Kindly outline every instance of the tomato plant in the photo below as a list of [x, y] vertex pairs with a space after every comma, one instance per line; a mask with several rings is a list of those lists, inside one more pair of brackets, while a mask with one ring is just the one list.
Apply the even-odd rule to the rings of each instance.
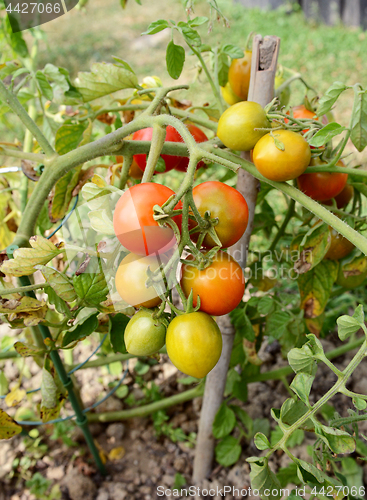
[[[216, 181], [209, 181], [200, 184], [193, 189], [193, 198], [196, 206], [201, 216], [204, 217], [206, 213], [210, 214], [210, 217], [219, 220], [215, 228], [216, 233], [223, 247], [230, 247], [238, 241], [246, 230], [248, 221], [248, 207], [245, 198], [235, 189], [223, 183]], [[203, 240], [203, 245], [207, 248], [212, 248], [217, 244], [208, 233]]]
[[[195, 142], [199, 143], [207, 141], [208, 139], [206, 135], [200, 128], [195, 125], [191, 123], [189, 123], [186, 125], [189, 131], [195, 140]], [[186, 172], [189, 162], [188, 158], [184, 157], [183, 157], [175, 167], [177, 171], [178, 170], [181, 171]], [[197, 168], [205, 167], [205, 163], [201, 161], [201, 162], [198, 163]]]
[[[115, 234], [123, 246], [132, 252], [141, 255], [149, 255], [159, 251], [164, 252], [173, 246], [176, 242], [173, 230], [169, 227], [161, 227], [153, 216], [153, 209], [155, 205], [160, 205], [166, 202], [175, 193], [166, 186], [150, 183], [143, 183], [132, 187], [122, 194], [116, 205], [113, 218], [113, 222]], [[176, 216], [174, 220], [176, 224], [180, 225], [180, 216]]]
[[131, 354], [139, 356], [149, 356], [159, 351], [164, 346], [165, 342], [166, 328], [161, 319], [155, 319], [152, 313], [144, 310], [139, 310], [130, 320], [125, 329], [124, 335], [124, 339], [127, 351]]
[[267, 133], [265, 129], [269, 127], [269, 123], [262, 107], [257, 103], [245, 101], [233, 105], [222, 114], [219, 120], [217, 134], [219, 138], [225, 146], [231, 149], [239, 151], [250, 151], [256, 144], [263, 135]]
[[[348, 177], [348, 174], [343, 173], [329, 172], [320, 172], [300, 175], [297, 179], [297, 183], [300, 190], [316, 201], [325, 201], [334, 198], [342, 192], [346, 185]], [[324, 164], [328, 164], [318, 159], [311, 160], [311, 166], [315, 166]], [[340, 160], [336, 165], [343, 167], [346, 165]], [[338, 203], [344, 203], [344, 199]], [[350, 195], [347, 193], [346, 198]]]
[[303, 173], [309, 164], [311, 159], [311, 155], [310, 148], [306, 140], [300, 135], [294, 132], [287, 130], [277, 130], [262, 137], [256, 144], [253, 153], [253, 160], [257, 169], [265, 178], [275, 181], [285, 181], [295, 179]]
[[192, 290], [193, 294], [193, 299], [194, 307], [198, 302], [198, 297], [200, 297], [200, 310], [214, 316], [219, 316], [227, 314], [237, 307], [243, 297], [245, 286], [245, 280], [243, 272], [238, 263], [230, 256], [226, 253], [222, 252], [218, 252], [208, 267], [204, 269], [200, 269], [190, 263], [190, 259], [187, 259], [182, 268], [181, 286], [187, 298]]
[[162, 265], [162, 256], [147, 256], [143, 257], [130, 252], [126, 257], [123, 258], [117, 270], [115, 277], [115, 283], [116, 289], [120, 296], [124, 300], [129, 304], [136, 307], [141, 307], [152, 308], [160, 304], [162, 300], [153, 286], [146, 287], [146, 283], [148, 279], [148, 270], [152, 272], [156, 271]]
[[[161, 155], [165, 165], [165, 169], [162, 172], [171, 170], [177, 167], [180, 162], [182, 161], [181, 157], [172, 155]], [[153, 129], [150, 127], [144, 129], [136, 131], [133, 135], [132, 139], [138, 141], [149, 141], [152, 139]], [[166, 130], [166, 136], [165, 140], [169, 142], [183, 142], [182, 138], [175, 128], [169, 125]], [[134, 154], [134, 159], [139, 168], [144, 171], [146, 167], [146, 154]], [[155, 172], [160, 173], [160, 170]]]
[[167, 353], [172, 362], [179, 370], [188, 375], [198, 378], [203, 378], [212, 370], [218, 361], [222, 350], [222, 338], [220, 330], [213, 318], [203, 312], [195, 312], [178, 316], [172, 320], [167, 329], [166, 341]]

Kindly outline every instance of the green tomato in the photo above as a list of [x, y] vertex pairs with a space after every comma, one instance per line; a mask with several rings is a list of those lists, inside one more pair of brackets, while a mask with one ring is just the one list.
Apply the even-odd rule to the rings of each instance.
[[138, 356], [148, 356], [153, 354], [160, 350], [165, 345], [165, 340], [166, 328], [160, 319], [154, 319], [151, 312], [144, 310], [140, 310], [133, 316], [127, 325], [125, 330], [124, 337], [126, 348], [129, 353]]

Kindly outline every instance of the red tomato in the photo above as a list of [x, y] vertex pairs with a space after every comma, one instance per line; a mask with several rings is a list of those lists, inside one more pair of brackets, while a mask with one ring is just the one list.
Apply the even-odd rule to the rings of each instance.
[[[160, 227], [153, 217], [153, 209], [154, 205], [161, 205], [166, 202], [169, 197], [175, 194], [172, 190], [165, 186], [154, 183], [143, 183], [133, 186], [125, 191], [118, 201], [115, 208], [113, 219], [114, 231], [121, 244], [131, 252], [140, 255], [149, 255], [156, 252], [164, 252], [174, 246], [176, 240], [173, 232], [170, 227]], [[181, 216], [179, 215], [173, 218], [180, 229], [181, 226]], [[182, 203], [180, 201], [175, 208], [178, 209], [182, 207]]]
[[[209, 181], [198, 185], [193, 190], [193, 196], [195, 204], [201, 216], [204, 216], [205, 212], [209, 211], [212, 218], [218, 218], [219, 222], [215, 227], [218, 237], [224, 248], [231, 246], [239, 240], [245, 231], [248, 223], [248, 208], [246, 200], [239, 191], [219, 181]], [[208, 234], [203, 241], [203, 246], [209, 249], [217, 245], [214, 241]], [[192, 237], [195, 238], [195, 232]]]
[[[302, 105], [295, 106], [292, 108], [293, 116], [296, 119], [310, 119], [319, 120], [319, 119], [314, 112], [309, 110], [302, 104]], [[322, 120], [322, 122], [324, 125], [328, 123], [328, 119], [327, 119], [326, 115], [323, 115]], [[288, 123], [289, 119], [284, 119], [285, 123]], [[302, 133], [306, 133], [309, 129], [305, 129]]]
[[181, 286], [187, 298], [193, 289], [193, 304], [196, 305], [198, 295], [200, 298], [200, 310], [214, 316], [219, 316], [227, 314], [237, 307], [241, 301], [245, 290], [245, 279], [242, 269], [236, 261], [227, 253], [219, 251], [215, 256], [211, 265], [202, 270], [189, 264], [192, 257], [188, 258], [182, 268]]
[[[317, 172], [313, 173], [300, 175], [297, 179], [297, 182], [299, 189], [311, 198], [317, 201], [325, 201], [335, 197], [343, 190], [347, 182], [348, 174], [342, 173]], [[317, 159], [313, 159], [310, 164], [310, 166], [316, 166], [325, 164], [327, 163]], [[344, 167], [344, 163], [340, 161], [336, 164], [339, 166]]]
[[[346, 184], [343, 190], [336, 196], [335, 197], [336, 205], [338, 209], [341, 209], [347, 206], [352, 198], [353, 198], [354, 193], [354, 189], [352, 185], [348, 184]], [[323, 203], [327, 205], [333, 205], [332, 200], [328, 200]]]
[[[149, 141], [152, 139], [153, 129], [151, 128], [147, 128], [136, 131], [131, 139], [142, 141]], [[182, 138], [175, 128], [171, 126], [167, 126], [166, 131], [166, 136], [165, 141], [170, 142], [183, 142]], [[161, 155], [166, 165], [166, 171], [174, 169], [180, 161], [181, 161], [182, 157], [170, 155]], [[141, 170], [144, 171], [146, 167], [147, 154], [135, 154], [134, 159], [138, 165]]]
[[[186, 125], [189, 131], [197, 143], [206, 142], [208, 139], [204, 132], [199, 128], [195, 125], [190, 123]], [[180, 171], [186, 172], [189, 163], [189, 159], [186, 157], [182, 157], [181, 160], [175, 168]], [[197, 166], [197, 168], [205, 167], [205, 163], [202, 161], [200, 161]]]

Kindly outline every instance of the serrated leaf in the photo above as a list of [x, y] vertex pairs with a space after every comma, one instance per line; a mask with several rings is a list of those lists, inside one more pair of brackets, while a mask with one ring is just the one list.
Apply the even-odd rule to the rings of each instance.
[[277, 311], [268, 315], [266, 319], [266, 330], [267, 334], [276, 339], [280, 339], [285, 332], [290, 321], [291, 317], [287, 312], [281, 311]]
[[356, 148], [359, 152], [363, 151], [367, 144], [367, 96], [365, 92], [357, 92], [355, 96], [352, 113], [350, 129], [350, 138]]
[[38, 70], [35, 74], [36, 81], [39, 89], [42, 95], [47, 99], [51, 101], [52, 101], [53, 97], [53, 90], [45, 75], [42, 71]]
[[244, 52], [242, 49], [235, 45], [231, 44], [227, 44], [222, 47], [222, 52], [229, 56], [232, 59], [240, 58], [244, 57]]
[[308, 404], [309, 402], [308, 398], [310, 393], [315, 376], [304, 372], [301, 372], [296, 375], [291, 384], [290, 387], [297, 395], [303, 403]]
[[5, 402], [8, 407], [12, 407], [16, 406], [24, 399], [26, 395], [26, 391], [16, 386], [7, 394], [5, 398]]
[[26, 296], [22, 296], [18, 299], [4, 299], [0, 300], [0, 313], [7, 314], [15, 314], [27, 312], [33, 312], [37, 311], [45, 306], [45, 302], [31, 297]]
[[29, 241], [32, 248], [20, 248], [14, 251], [14, 258], [6, 261], [1, 266], [0, 270], [5, 274], [18, 277], [19, 276], [30, 275], [35, 273], [34, 266], [41, 264], [47, 264], [52, 259], [62, 252], [63, 245], [55, 246], [52, 242], [41, 236], [32, 236]]
[[254, 442], [257, 449], [262, 450], [270, 449], [271, 447], [268, 439], [263, 433], [259, 432], [254, 436]]
[[124, 340], [124, 332], [127, 325], [131, 318], [121, 313], [119, 313], [113, 316], [109, 316], [109, 327], [110, 339], [112, 347], [115, 353], [119, 352], [123, 354], [127, 352]]
[[[251, 462], [250, 464], [251, 470], [250, 474], [251, 484], [253, 490], [255, 489], [259, 490], [262, 499], [271, 500], [277, 500], [281, 498], [282, 494], [279, 481], [273, 472], [272, 472], [267, 464], [263, 464], [256, 462]], [[268, 494], [265, 494], [265, 490], [268, 490]]]
[[29, 345], [27, 345], [21, 342], [15, 342], [14, 347], [18, 354], [19, 354], [23, 357], [36, 356], [38, 356], [44, 352], [40, 349], [36, 347]]
[[259, 313], [265, 315], [269, 314], [271, 310], [272, 310], [274, 306], [274, 302], [272, 298], [268, 296], [265, 296], [260, 299], [260, 300], [257, 308]]
[[85, 272], [77, 276], [73, 276], [73, 282], [74, 288], [78, 296], [83, 300], [85, 304], [90, 306], [94, 306], [98, 305], [106, 300], [108, 292], [108, 288], [105, 277], [104, 273], [100, 272], [94, 273], [89, 272]]
[[182, 72], [185, 60], [185, 52], [184, 48], [178, 45], [175, 45], [173, 41], [170, 41], [167, 47], [166, 54], [166, 60], [167, 70], [170, 76], [174, 79], [178, 79]]
[[65, 154], [77, 148], [83, 139], [83, 135], [87, 127], [83, 124], [63, 124], [57, 131], [55, 141], [55, 148], [57, 152], [61, 155]]
[[216, 439], [223, 438], [231, 433], [236, 423], [236, 419], [233, 410], [228, 407], [226, 403], [222, 403], [214, 418], [213, 425], [212, 429], [213, 435]]
[[241, 453], [242, 449], [237, 439], [232, 436], [227, 436], [223, 439], [216, 445], [215, 450], [216, 461], [220, 464], [226, 467], [230, 466], [234, 464], [239, 460]]
[[48, 287], [47, 291], [46, 292], [48, 296], [48, 300], [50, 304], [55, 306], [56, 312], [57, 310], [60, 314], [64, 314], [66, 317], [71, 318], [72, 316], [70, 309], [65, 301], [57, 295], [55, 291], [51, 288], [53, 287]]
[[6, 412], [0, 409], [0, 439], [9, 439], [23, 431], [22, 430], [22, 427], [15, 422]]
[[232, 311], [230, 314], [231, 321], [234, 326], [236, 331], [240, 333], [243, 338], [251, 342], [255, 341], [255, 333], [251, 322], [243, 308], [239, 308]]
[[148, 27], [146, 31], [141, 34], [144, 35], [152, 35], [157, 33], [169, 27], [169, 25], [168, 21], [161, 19], [151, 23]]
[[315, 432], [317, 436], [321, 438], [330, 449], [333, 452], [337, 454], [354, 453], [356, 446], [355, 439], [348, 433], [344, 431], [323, 425], [318, 425], [320, 426], [315, 427]]
[[316, 266], [306, 273], [299, 275], [297, 282], [300, 291], [301, 301], [300, 307], [304, 310], [305, 318], [313, 318], [321, 315], [323, 312], [329, 299], [332, 287], [337, 277], [338, 269], [338, 261], [323, 260]]
[[317, 113], [317, 116], [321, 116], [329, 112], [342, 92], [346, 90], [347, 86], [341, 82], [334, 82], [329, 88], [319, 101]]
[[92, 334], [97, 328], [99, 323], [97, 317], [99, 313], [95, 313], [82, 319], [82, 321], [78, 323], [72, 328], [67, 332], [64, 335], [62, 343], [62, 347], [65, 347], [72, 343], [80, 340]]
[[69, 278], [55, 269], [51, 267], [40, 265], [34, 267], [42, 272], [42, 274], [46, 281], [52, 288], [57, 294], [60, 298], [67, 302], [72, 302], [78, 297]]
[[318, 148], [324, 145], [332, 139], [347, 129], [337, 123], [333, 122], [334, 123], [330, 123], [321, 129], [317, 131], [315, 135], [308, 141], [311, 146]]
[[93, 100], [115, 92], [119, 90], [130, 88], [137, 88], [138, 82], [136, 75], [127, 69], [113, 64], [105, 63], [94, 63], [91, 68], [91, 72], [79, 72], [75, 84], [76, 89], [80, 92], [83, 98], [84, 102], [89, 102]]

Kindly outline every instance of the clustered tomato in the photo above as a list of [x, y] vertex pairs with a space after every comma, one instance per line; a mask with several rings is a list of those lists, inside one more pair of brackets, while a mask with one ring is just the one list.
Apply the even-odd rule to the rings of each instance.
[[331, 242], [327, 252], [324, 259], [334, 260], [338, 260], [342, 259], [347, 256], [352, 252], [355, 247], [348, 239], [344, 237], [333, 228], [329, 227], [330, 234], [331, 238]]
[[153, 354], [160, 350], [165, 345], [166, 328], [162, 320], [153, 318], [153, 314], [151, 312], [144, 310], [140, 310], [131, 318], [125, 329], [124, 338], [126, 349], [129, 353], [138, 356], [148, 356]]
[[[342, 192], [346, 185], [348, 174], [343, 173], [323, 172], [317, 172], [298, 176], [297, 182], [299, 189], [311, 198], [317, 201], [326, 201], [337, 196]], [[310, 166], [317, 166], [325, 164], [327, 163], [316, 158], [311, 161]], [[336, 165], [344, 168], [344, 163], [340, 160]]]
[[202, 270], [190, 263], [191, 258], [186, 259], [182, 269], [181, 287], [187, 298], [192, 290], [193, 294], [193, 303], [195, 307], [200, 296], [200, 310], [214, 316], [219, 316], [227, 314], [237, 307], [243, 298], [245, 286], [245, 279], [241, 266], [228, 254], [219, 250], [212, 260], [212, 262], [209, 266]]
[[228, 82], [234, 94], [241, 100], [247, 100], [250, 82], [251, 73], [251, 69], [252, 51], [246, 50], [243, 58], [237, 59], [232, 60], [229, 70], [228, 75]]
[[[132, 252], [141, 255], [149, 255], [158, 251], [164, 252], [171, 248], [176, 242], [173, 230], [169, 227], [161, 227], [153, 217], [153, 207], [156, 205], [162, 206], [174, 193], [169, 187], [154, 183], [141, 183], [130, 188], [123, 193], [116, 205], [113, 218], [114, 231], [121, 244], [127, 249]], [[180, 228], [181, 225], [181, 216], [175, 216], [173, 219]], [[182, 207], [181, 201], [176, 208]]]

